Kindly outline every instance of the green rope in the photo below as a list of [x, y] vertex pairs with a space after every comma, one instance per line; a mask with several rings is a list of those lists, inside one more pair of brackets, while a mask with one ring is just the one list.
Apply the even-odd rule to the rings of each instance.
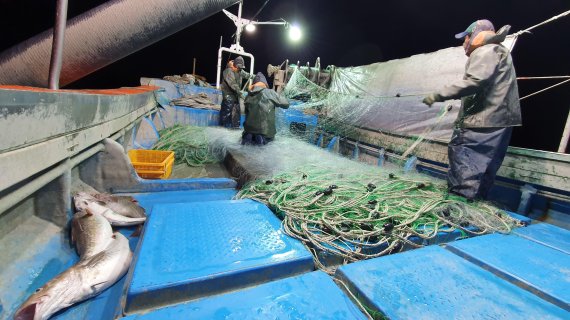
[[[266, 204], [275, 211], [277, 215], [283, 218], [283, 228], [286, 233], [318, 249], [338, 255], [348, 261], [353, 261], [375, 257], [400, 249], [405, 245], [420, 247], [441, 232], [448, 233], [459, 230], [462, 236], [495, 232], [509, 233], [516, 224], [515, 220], [500, 210], [484, 202], [467, 202], [464, 198], [449, 195], [445, 184], [433, 182], [427, 178], [411, 178], [405, 175], [386, 174], [377, 170], [363, 173], [335, 173], [333, 168], [318, 167], [313, 165], [279, 174], [270, 179], [258, 180], [249, 183], [237, 194], [236, 198], [251, 198]], [[409, 240], [414, 235], [419, 241], [413, 242]]]
[[175, 164], [186, 163], [190, 166], [201, 166], [212, 163], [219, 163], [221, 160], [212, 151], [209, 145], [207, 137], [205, 133], [205, 127], [175, 125], [175, 126], [159, 131], [160, 139], [152, 148], [156, 150], [170, 150], [175, 152]]

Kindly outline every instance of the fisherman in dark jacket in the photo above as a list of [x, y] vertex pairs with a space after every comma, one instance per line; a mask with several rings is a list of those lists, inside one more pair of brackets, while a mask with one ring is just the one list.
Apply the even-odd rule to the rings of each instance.
[[510, 26], [505, 26], [495, 33], [494, 27], [489, 20], [478, 20], [472, 24], [463, 32], [456, 35], [456, 39], [464, 39], [463, 46], [468, 57], [463, 80], [444, 88], [440, 91], [429, 95], [422, 101], [430, 107], [433, 103], [453, 99], [462, 98], [462, 103], [451, 140], [448, 146], [449, 167], [448, 176], [449, 192], [471, 199], [485, 199], [494, 182], [495, 176], [506, 154], [513, 127], [522, 125], [518, 88], [515, 71], [509, 49], [500, 44], [507, 36]]
[[264, 145], [273, 140], [276, 134], [275, 115], [275, 107], [285, 108], [289, 108], [289, 102], [284, 96], [268, 88], [267, 80], [260, 71], [255, 77], [252, 84], [249, 89], [249, 93], [245, 99], [245, 113], [246, 117], [244, 125], [244, 131], [242, 137], [242, 144], [247, 144]]
[[250, 79], [252, 75], [244, 71], [244, 62], [243, 57], [239, 56], [234, 60], [229, 61], [227, 67], [223, 72], [223, 80], [221, 84], [222, 96], [223, 94], [220, 112], [220, 125], [225, 127], [234, 128], [239, 128], [240, 124], [240, 118], [241, 114], [240, 107], [240, 99], [242, 99], [241, 88], [243, 79]]

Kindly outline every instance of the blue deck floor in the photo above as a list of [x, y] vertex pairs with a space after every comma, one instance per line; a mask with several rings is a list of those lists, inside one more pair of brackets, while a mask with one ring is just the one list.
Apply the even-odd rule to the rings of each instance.
[[127, 313], [155, 307], [179, 301], [189, 300], [250, 286], [306, 272], [312, 271], [314, 267], [311, 254], [305, 249], [301, 243], [283, 234], [280, 228], [280, 221], [265, 205], [249, 200], [228, 200], [221, 201], [163, 204], [154, 205], [151, 215], [145, 226], [144, 236], [127, 298]]
[[[141, 237], [130, 237], [130, 245], [136, 256], [128, 275], [100, 295], [56, 314], [53, 319], [109, 319], [124, 316], [128, 319], [246, 319], [284, 318], [297, 319], [361, 319], [365, 317], [341, 286], [332, 281], [331, 277], [319, 271], [315, 272], [311, 255], [301, 243], [283, 234], [279, 220], [265, 205], [249, 200], [229, 200], [236, 194], [234, 188], [150, 192], [132, 194], [150, 214]], [[568, 304], [570, 300], [570, 232], [547, 224], [533, 224], [516, 230], [510, 235], [488, 235], [454, 242], [457, 234], [443, 234], [435, 239], [436, 244], [424, 248], [345, 265], [336, 274], [373, 313], [383, 314], [392, 319], [482, 319], [570, 319]], [[36, 283], [27, 289], [33, 290], [56, 274], [50, 274], [35, 279]], [[123, 234], [129, 236], [136, 228], [122, 228]], [[436, 243], [451, 241], [445, 248]]]
[[355, 291], [371, 309], [379, 311], [391, 319], [568, 319], [570, 313], [470, 262], [437, 245], [384, 257], [355, 263], [341, 267], [337, 272], [337, 277]]
[[[302, 254], [300, 269], [277, 267], [282, 270], [277, 274], [266, 271], [280, 265], [260, 252], [272, 243], [271, 252], [284, 239], [279, 230], [279, 222], [264, 205], [251, 201], [233, 201], [215, 200], [215, 194], [210, 202], [164, 203], [196, 199], [180, 193], [165, 197], [149, 194], [138, 199], [143, 205], [148, 199], [154, 207], [147, 228], [127, 300], [128, 319], [202, 319], [256, 319], [269, 308], [277, 315], [283, 315], [283, 305], [291, 306], [288, 316], [321, 319], [327, 317], [319, 312], [321, 295], [302, 288], [311, 282], [304, 280], [299, 284], [296, 279], [305, 279], [312, 266], [308, 253]], [[370, 309], [394, 319], [425, 318], [482, 318], [505, 319], [524, 318], [557, 319], [570, 317], [567, 306], [569, 281], [566, 276], [569, 256], [564, 252], [570, 233], [561, 229], [554, 229], [555, 237], [551, 237], [550, 226], [537, 224], [517, 229], [512, 235], [489, 235], [453, 242], [446, 248], [434, 245], [425, 248], [355, 263], [341, 267], [337, 274]], [[339, 288], [331, 282], [326, 285], [321, 284], [323, 293], [335, 295]], [[358, 318], [364, 315], [358, 311], [354, 316], [328, 314], [329, 319]], [[443, 234], [433, 241], [437, 243], [455, 240], [456, 236]], [[287, 287], [289, 295], [279, 293]], [[285, 251], [270, 256], [288, 255]], [[304, 308], [314, 309], [314, 314], [307, 312]], [[353, 303], [348, 309], [358, 310]], [[540, 267], [539, 263], [554, 262]], [[319, 278], [328, 276], [319, 273]]]
[[319, 271], [315, 271], [299, 276], [278, 280], [236, 292], [215, 296], [164, 308], [149, 313], [138, 315], [132, 315], [124, 318], [130, 320], [146, 320], [154, 319], [158, 320], [185, 319], [216, 319], [223, 320], [234, 319], [238, 320], [255, 319], [335, 319], [339, 320], [356, 319], [365, 319], [364, 315], [352, 302], [334, 283], [328, 275]]
[[569, 231], [546, 223], [538, 223], [525, 228], [520, 228], [514, 231], [515, 234], [522, 237], [563, 252], [570, 255], [570, 235]]
[[203, 189], [201, 190], [194, 190], [172, 191], [159, 192], [137, 193], [133, 193], [127, 194], [134, 197], [139, 203], [146, 210], [147, 214], [150, 214], [154, 205], [158, 204], [177, 203], [199, 202], [223, 200], [229, 200], [233, 198], [237, 192], [235, 189]]
[[451, 243], [445, 248], [502, 278], [521, 287], [550, 302], [570, 312], [570, 255], [521, 237], [510, 235], [493, 234]]

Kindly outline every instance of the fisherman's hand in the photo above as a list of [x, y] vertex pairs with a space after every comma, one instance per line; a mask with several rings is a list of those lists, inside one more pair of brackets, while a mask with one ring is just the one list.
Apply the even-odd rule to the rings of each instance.
[[241, 99], [245, 99], [247, 95], [247, 91], [241, 91]]
[[430, 107], [432, 107], [430, 106], [436, 102], [440, 102], [443, 101], [442, 97], [438, 94], [437, 93], [434, 93], [430, 94], [423, 99], [422, 102]]

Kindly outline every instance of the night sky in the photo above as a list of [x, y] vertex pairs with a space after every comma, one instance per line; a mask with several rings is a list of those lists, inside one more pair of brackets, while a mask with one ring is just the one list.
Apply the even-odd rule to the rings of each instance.
[[[527, 28], [570, 9], [569, 0], [494, 0], [474, 1], [440, 0], [436, 1], [414, 0], [387, 1], [369, 0], [352, 1], [342, 0], [270, 0], [256, 19], [264, 21], [280, 18], [299, 23], [303, 29], [304, 37], [300, 43], [292, 45], [287, 39], [285, 30], [278, 26], [259, 26], [255, 34], [244, 34], [241, 39], [242, 46], [256, 57], [256, 71], [266, 72], [267, 63], [278, 65], [285, 60], [315, 63], [316, 58], [320, 56], [322, 66], [333, 65], [341, 67], [364, 65], [433, 51], [462, 44], [452, 36], [464, 30], [471, 22], [483, 18], [489, 18], [497, 28], [510, 23], [512, 33]], [[139, 77], [161, 77], [174, 74], [192, 73], [192, 59], [197, 58], [196, 73], [205, 76], [211, 83], [215, 82], [217, 53], [221, 35], [225, 47], [230, 47], [235, 29], [233, 22], [220, 12], [192, 26], [127, 57], [72, 84], [66, 88], [109, 88], [139, 85]], [[570, 75], [570, 15], [536, 29], [532, 33], [519, 37], [513, 56], [518, 76], [539, 76]], [[515, 129], [510, 145], [556, 152], [570, 107], [570, 82], [553, 89], [522, 101], [523, 127]], [[0, 0], [0, 51], [52, 27], [55, 15], [55, 0]], [[68, 19], [106, 2], [101, 0], [69, 0]], [[518, 85], [521, 97], [562, 80], [521, 80]], [[245, 0], [243, 18], [250, 18], [261, 7], [265, 0]], [[237, 15], [237, 4], [227, 9]]]

